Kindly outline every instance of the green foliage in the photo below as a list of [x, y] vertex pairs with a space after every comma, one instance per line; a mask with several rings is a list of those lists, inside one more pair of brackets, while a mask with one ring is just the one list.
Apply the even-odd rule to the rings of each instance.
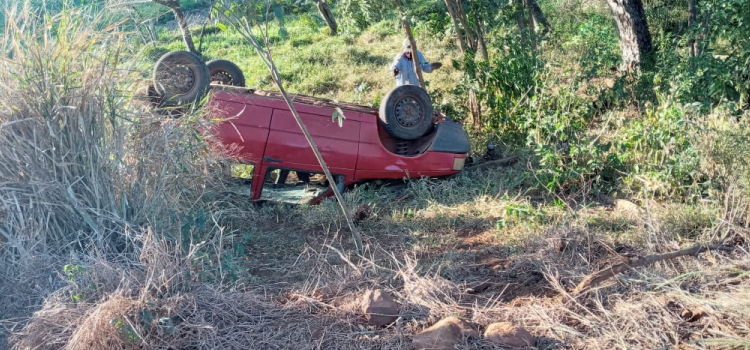
[[155, 62], [162, 56], [167, 53], [171, 51], [169, 48], [163, 46], [151, 45], [145, 48], [143, 52], [143, 56], [145, 61], [151, 62]]
[[321, 26], [325, 24], [323, 20], [318, 17], [312, 15], [308, 12], [300, 14], [296, 21], [300, 24], [299, 25], [312, 32], [317, 32]]
[[[145, 2], [143, 3], [138, 3], [133, 5], [132, 8], [139, 13], [141, 17], [155, 20], [159, 24], [164, 24], [174, 20], [174, 14], [167, 7], [151, 2]], [[204, 0], [179, 0], [182, 11], [187, 12], [204, 8], [209, 6], [210, 1]], [[115, 10], [120, 10], [122, 9], [115, 8]]]
[[580, 24], [572, 37], [562, 44], [563, 49], [575, 56], [578, 63], [582, 70], [581, 74], [588, 77], [600, 75], [611, 68], [619, 65], [621, 58], [620, 50], [615, 29], [612, 25], [612, 20], [596, 13], [592, 13]]
[[79, 264], [67, 264], [62, 268], [68, 278], [68, 281], [71, 287], [70, 291], [68, 293], [72, 301], [75, 303], [81, 302], [91, 295], [96, 289], [95, 285], [91, 282], [85, 283], [87, 281], [89, 272], [85, 267]]
[[526, 204], [510, 204], [505, 207], [504, 214], [505, 217], [515, 217], [516, 219], [520, 219], [529, 220], [537, 222], [544, 222], [546, 214], [543, 210], [537, 210]]
[[658, 48], [655, 58], [655, 68], [643, 76], [644, 80], [652, 80], [657, 92], [663, 94], [672, 94], [676, 101], [687, 103], [699, 102], [706, 111], [711, 105], [725, 101], [738, 101], [740, 96], [732, 69], [724, 60], [717, 58], [710, 54], [706, 54], [693, 58], [687, 57], [684, 52], [679, 52], [672, 49], [678, 43], [677, 39], [669, 40], [669, 36], [660, 31], [654, 35], [654, 42]]
[[254, 171], [254, 166], [251, 164], [234, 163], [230, 165], [231, 177], [235, 178], [246, 179], [251, 179]]
[[591, 190], [607, 192], [616, 182], [616, 172], [622, 166], [620, 156], [612, 151], [612, 145], [589, 132], [593, 122], [595, 109], [593, 102], [561, 88], [552, 93], [534, 96], [530, 103], [530, 115], [526, 118], [527, 136], [527, 146], [532, 148], [539, 161], [539, 167], [534, 169], [535, 178], [537, 185], [551, 192], [579, 197], [588, 195]]
[[384, 20], [376, 23], [367, 28], [366, 33], [370, 33], [375, 35], [380, 41], [390, 36], [397, 35], [401, 35], [400, 27], [397, 22]]
[[[678, 31], [670, 26], [656, 27], [652, 32], [657, 49], [655, 57], [655, 79], [661, 93], [673, 94], [676, 101], [686, 103], [700, 102], [705, 112], [710, 107], [727, 101], [736, 102], [747, 105], [750, 88], [750, 45], [747, 40], [750, 35], [750, 11], [743, 0], [699, 2], [697, 21], [694, 27]], [[697, 57], [689, 57], [687, 43], [691, 38], [698, 39], [698, 45], [703, 53]]]
[[416, 22], [414, 26], [414, 30], [418, 35], [423, 37], [440, 38], [449, 35], [455, 35], [449, 15], [448, 17], [445, 13], [437, 12], [428, 14], [427, 16], [422, 15], [423, 19]]
[[[545, 64], [540, 57], [522, 44], [515, 33], [495, 39], [498, 46], [504, 49], [489, 61], [477, 62], [469, 55], [463, 61], [455, 63], [456, 68], [467, 72], [466, 76], [454, 94], [465, 93], [470, 89], [475, 89], [484, 106], [489, 109], [482, 126], [485, 131], [497, 135], [503, 142], [527, 147], [534, 152], [540, 165], [534, 169], [534, 183], [540, 188], [551, 192], [578, 196], [586, 194], [593, 189], [606, 191], [616, 183], [616, 172], [621, 166], [621, 159], [611, 152], [612, 145], [589, 133], [601, 106], [618, 97], [609, 90], [603, 91], [595, 90], [587, 95], [572, 92], [570, 87], [560, 87], [566, 83], [554, 78], [551, 71], [544, 68]], [[590, 64], [591, 55], [581, 57], [584, 64]]]
[[683, 197], [700, 196], [704, 189], [701, 186], [700, 159], [698, 151], [694, 146], [697, 142], [694, 131], [696, 127], [687, 117], [684, 110], [675, 104], [666, 103], [655, 107], [649, 107], [642, 119], [633, 120], [621, 130], [618, 148], [619, 153], [628, 164], [627, 174], [624, 179], [627, 190], [633, 193], [645, 192], [650, 195]]
[[453, 61], [454, 68], [466, 72], [459, 86], [453, 90], [453, 94], [467, 96], [469, 90], [475, 90], [478, 98], [484, 101], [489, 111], [489, 116], [482, 127], [490, 131], [503, 134], [507, 138], [518, 141], [524, 138], [526, 121], [516, 117], [520, 112], [517, 108], [530, 98], [537, 94], [541, 87], [539, 84], [542, 70], [542, 62], [525, 47], [520, 44], [516, 35], [512, 34], [497, 38], [497, 46], [506, 49], [492, 57], [490, 61], [476, 61], [474, 55], [468, 54], [460, 61]]
[[390, 0], [342, 0], [338, 7], [340, 15], [338, 21], [341, 26], [342, 31], [347, 34], [352, 35], [360, 32], [366, 29], [373, 24], [381, 21], [386, 18], [392, 18], [394, 12], [394, 3]]
[[76, 276], [83, 275], [87, 273], [88, 272], [83, 266], [76, 264], [68, 264], [64, 266], [64, 271], [67, 275], [70, 283], [74, 283]]
[[703, 163], [701, 170], [722, 188], [727, 188], [738, 183], [750, 189], [750, 121], [747, 117], [738, 119], [730, 116], [726, 111], [719, 110], [708, 116], [705, 125], [700, 131], [700, 139], [696, 147], [699, 149]]

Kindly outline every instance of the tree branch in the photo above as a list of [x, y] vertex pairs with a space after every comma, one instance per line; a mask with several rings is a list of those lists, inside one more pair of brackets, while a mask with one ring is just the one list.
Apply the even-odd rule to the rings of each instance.
[[625, 257], [623, 261], [604, 269], [600, 270], [585, 277], [572, 292], [573, 295], [579, 295], [588, 291], [592, 288], [613, 277], [618, 274], [634, 268], [650, 265], [660, 261], [672, 259], [684, 256], [696, 256], [701, 253], [707, 251], [712, 250], [733, 251], [735, 248], [722, 245], [697, 245], [690, 248], [662, 254], [657, 254], [640, 257]]

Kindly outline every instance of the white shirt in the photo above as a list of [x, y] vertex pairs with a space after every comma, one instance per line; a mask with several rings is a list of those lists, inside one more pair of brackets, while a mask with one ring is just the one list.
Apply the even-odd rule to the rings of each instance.
[[[398, 69], [399, 73], [395, 76], [396, 82], [396, 86], [407, 85], [419, 85], [418, 79], [414, 67], [413, 60], [406, 58], [404, 53], [400, 53], [395, 57], [390, 70]], [[422, 72], [428, 73], [432, 72], [432, 68], [429, 62], [424, 57], [420, 51], [417, 51]]]

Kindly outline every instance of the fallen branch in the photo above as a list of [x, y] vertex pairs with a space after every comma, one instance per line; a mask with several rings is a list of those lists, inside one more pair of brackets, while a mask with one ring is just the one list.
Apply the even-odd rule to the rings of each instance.
[[650, 265], [663, 260], [667, 260], [685, 256], [696, 256], [701, 253], [710, 250], [715, 250], [732, 251], [736, 248], [719, 245], [697, 245], [690, 248], [685, 249], [668, 253], [651, 255], [645, 256], [627, 257], [621, 262], [607, 268], [598, 271], [585, 277], [576, 287], [571, 294], [575, 295], [579, 295], [588, 291], [592, 288], [622, 272], [635, 268]]
[[466, 169], [467, 171], [471, 171], [485, 168], [491, 166], [495, 165], [500, 166], [508, 166], [514, 164], [518, 160], [518, 156], [511, 156], [498, 160], [494, 160], [480, 163], [473, 165], [467, 166]]

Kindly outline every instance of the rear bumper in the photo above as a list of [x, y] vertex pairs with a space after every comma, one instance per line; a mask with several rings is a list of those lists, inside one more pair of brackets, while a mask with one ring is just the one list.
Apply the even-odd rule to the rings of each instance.
[[470, 152], [471, 147], [468, 135], [464, 129], [462, 123], [450, 120], [437, 124], [437, 129], [434, 141], [432, 143], [427, 150], [428, 151], [459, 154], [466, 154]]

